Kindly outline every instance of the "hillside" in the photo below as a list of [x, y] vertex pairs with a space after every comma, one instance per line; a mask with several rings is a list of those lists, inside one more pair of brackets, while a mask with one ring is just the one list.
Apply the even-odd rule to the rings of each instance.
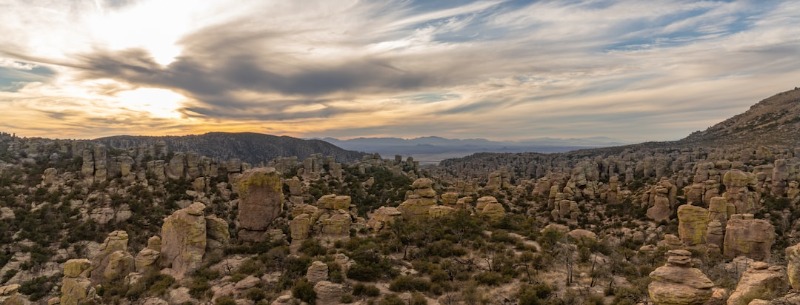
[[710, 127], [706, 130], [693, 133], [683, 140], [677, 142], [681, 144], [692, 144], [701, 143], [705, 144], [722, 143], [746, 143], [764, 145], [793, 145], [800, 142], [800, 89], [796, 89], [780, 93], [759, 102], [745, 112]]
[[306, 140], [285, 136], [277, 136], [255, 133], [234, 133], [212, 132], [200, 135], [150, 137], [148, 136], [118, 136], [99, 138], [95, 140], [109, 146], [117, 148], [127, 148], [155, 144], [162, 141], [170, 151], [181, 151], [185, 152], [192, 151], [207, 156], [220, 159], [227, 159], [238, 158], [246, 162], [254, 164], [267, 161], [279, 157], [296, 156], [302, 160], [313, 154], [322, 154], [326, 156], [333, 156], [339, 162], [359, 160], [364, 154], [357, 152], [345, 150], [326, 142], [319, 140]]

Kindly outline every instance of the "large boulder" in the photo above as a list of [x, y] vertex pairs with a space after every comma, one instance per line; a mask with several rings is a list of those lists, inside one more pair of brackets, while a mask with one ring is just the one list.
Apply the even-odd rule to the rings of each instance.
[[791, 246], [785, 249], [787, 264], [787, 270], [788, 280], [792, 288], [796, 290], [800, 291], [800, 244], [796, 244], [798, 245]]
[[648, 287], [648, 291], [651, 299], [656, 305], [672, 305], [703, 304], [711, 298], [714, 285], [710, 279], [698, 269], [691, 266], [691, 252], [684, 250], [669, 250], [667, 262], [664, 266], [658, 268], [649, 275], [652, 281]]
[[237, 190], [239, 195], [238, 214], [237, 219], [239, 224], [240, 234], [240, 238], [249, 241], [261, 241], [265, 238], [263, 233], [265, 232], [272, 221], [280, 215], [283, 209], [283, 198], [281, 178], [279, 173], [273, 168], [255, 168], [244, 172], [239, 179], [237, 185]]
[[476, 210], [480, 215], [484, 215], [490, 219], [490, 220], [495, 221], [502, 219], [505, 215], [505, 208], [499, 203], [495, 197], [491, 196], [485, 196], [478, 199], [476, 206]]
[[92, 262], [87, 259], [71, 259], [64, 263], [64, 276], [62, 280], [60, 304], [63, 305], [74, 305], [83, 304], [87, 301], [95, 297], [95, 291], [91, 282], [87, 277], [88, 274], [91, 268]]
[[150, 271], [157, 270], [158, 266], [156, 264], [161, 252], [161, 240], [159, 236], [154, 236], [148, 239], [148, 246], [139, 252], [135, 258], [135, 268], [136, 272], [143, 273]]
[[706, 234], [709, 221], [709, 211], [706, 209], [701, 207], [685, 204], [687, 205], [681, 205], [678, 209], [679, 228], [678, 226], [679, 236], [685, 245], [692, 246], [706, 243], [707, 234]]
[[314, 291], [317, 297], [317, 305], [327, 305], [340, 304], [340, 299], [344, 293], [344, 289], [343, 285], [334, 283], [327, 281], [319, 281], [314, 287]]
[[398, 218], [403, 214], [395, 207], [381, 207], [373, 211], [367, 223], [367, 227], [375, 231], [379, 231], [386, 228]]
[[784, 294], [787, 289], [787, 285], [784, 271], [782, 267], [778, 266], [770, 266], [764, 262], [754, 262], [744, 273], [739, 280], [736, 288], [727, 301], [727, 305], [746, 305], [756, 299], [770, 300]]
[[90, 278], [93, 284], [101, 284], [108, 283], [123, 278], [134, 271], [134, 257], [127, 251], [128, 243], [128, 234], [124, 231], [113, 231], [107, 237], [102, 245], [97, 255], [92, 258], [92, 269]]
[[317, 206], [322, 209], [337, 210], [341, 209], [344, 210], [349, 210], [350, 205], [351, 201], [351, 196], [338, 196], [334, 194], [329, 194], [331, 195], [326, 195], [321, 197], [317, 202]]
[[166, 268], [171, 268], [173, 277], [181, 278], [187, 273], [196, 269], [201, 264], [207, 245], [207, 232], [206, 219], [204, 215], [205, 206], [201, 203], [194, 203], [188, 207], [175, 212], [164, 220], [161, 234], [162, 238], [161, 261], [162, 266]]
[[728, 258], [733, 258], [741, 255], [746, 256], [755, 260], [768, 260], [770, 256], [770, 249], [775, 240], [775, 233], [773, 225], [768, 220], [754, 219], [752, 214], [734, 214], [727, 223], [724, 241], [724, 255]]

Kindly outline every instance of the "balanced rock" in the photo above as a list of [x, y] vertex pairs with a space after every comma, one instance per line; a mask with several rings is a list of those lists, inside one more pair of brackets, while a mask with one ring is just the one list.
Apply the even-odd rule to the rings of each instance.
[[240, 197], [239, 199], [237, 219], [239, 223], [239, 229], [245, 232], [240, 232], [240, 237], [246, 241], [253, 241], [257, 242], [263, 240], [263, 232], [265, 232], [272, 221], [279, 216], [283, 208], [283, 198], [281, 178], [278, 172], [273, 168], [255, 168], [244, 172], [241, 176], [237, 184], [237, 190]]
[[402, 203], [398, 206], [398, 210], [402, 213], [403, 216], [409, 219], [424, 217], [429, 215], [429, 209], [436, 204], [436, 192], [432, 189], [433, 182], [431, 179], [425, 178], [416, 179], [412, 184], [412, 194]]
[[691, 263], [691, 252], [684, 250], [669, 250], [667, 262], [664, 266], [658, 268], [649, 275], [652, 281], [648, 287], [649, 294], [652, 301], [657, 305], [703, 304], [710, 299], [712, 294], [713, 282], [697, 268], [692, 268]]
[[732, 258], [743, 255], [756, 260], [768, 260], [770, 256], [770, 249], [775, 240], [775, 233], [773, 225], [768, 220], [754, 219], [752, 214], [734, 214], [727, 223], [724, 241], [724, 255], [728, 258]]
[[324, 237], [335, 238], [345, 238], [349, 237], [350, 232], [350, 228], [352, 221], [350, 214], [342, 210], [337, 210], [329, 217], [323, 220], [322, 221], [322, 233]]
[[742, 274], [735, 290], [730, 296], [727, 302], [728, 305], [746, 305], [756, 299], [762, 299], [767, 300], [775, 298], [785, 293], [787, 289], [785, 274], [783, 268], [778, 266], [770, 266], [764, 262], [755, 262]]
[[206, 250], [207, 242], [207, 232], [206, 219], [204, 215], [205, 206], [201, 203], [194, 203], [188, 207], [177, 211], [165, 219], [162, 229], [161, 265], [166, 268], [171, 268], [174, 278], [181, 278], [187, 273], [194, 270], [199, 267]]
[[314, 261], [307, 269], [306, 277], [310, 283], [315, 284], [319, 282], [328, 280], [328, 271], [329, 273], [328, 265], [320, 261]]
[[687, 205], [681, 205], [678, 209], [679, 228], [678, 226], [679, 235], [684, 244], [688, 246], [692, 246], [706, 243], [707, 231], [709, 220], [709, 211], [706, 209], [701, 207], [685, 204]]

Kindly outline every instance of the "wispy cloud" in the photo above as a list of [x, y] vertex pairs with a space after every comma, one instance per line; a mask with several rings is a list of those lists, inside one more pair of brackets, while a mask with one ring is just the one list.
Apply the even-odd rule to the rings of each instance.
[[178, 134], [217, 130], [242, 130], [302, 136], [413, 136], [436, 135], [466, 138], [520, 139], [549, 136], [560, 137], [608, 136], [631, 141], [676, 139], [746, 109], [757, 100], [798, 85], [800, 44], [800, 4], [789, 1], [455, 1], [439, 2], [400, 0], [370, 1], [341, 0], [241, 2], [237, 1], [93, 1], [18, 1], [0, 4], [0, 31], [9, 34], [0, 36], [0, 111], [15, 115], [0, 127], [28, 135], [90, 137], [121, 133]]

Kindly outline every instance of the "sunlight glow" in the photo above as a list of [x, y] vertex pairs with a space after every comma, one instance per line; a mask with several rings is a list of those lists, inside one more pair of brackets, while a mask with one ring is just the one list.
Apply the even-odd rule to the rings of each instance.
[[178, 111], [182, 105], [182, 102], [187, 99], [182, 95], [169, 90], [154, 88], [140, 88], [133, 90], [125, 91], [117, 94], [122, 108], [138, 111], [147, 112], [152, 116], [158, 118], [180, 118], [182, 114]]

